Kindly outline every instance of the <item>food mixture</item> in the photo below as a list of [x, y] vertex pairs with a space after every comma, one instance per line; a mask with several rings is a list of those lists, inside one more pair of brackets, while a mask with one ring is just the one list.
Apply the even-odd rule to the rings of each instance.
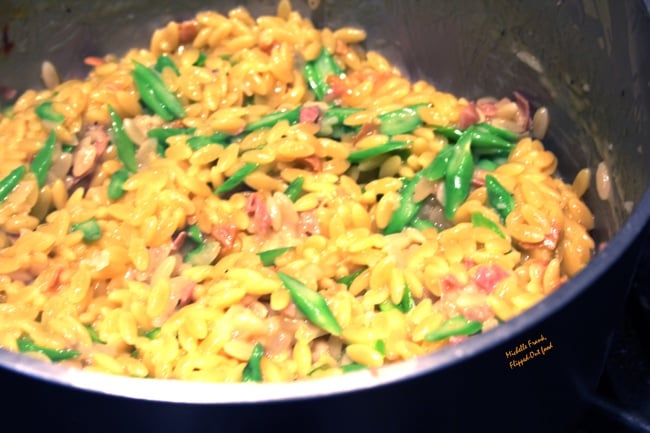
[[548, 113], [542, 106], [534, 112], [525, 96], [513, 89], [512, 97], [467, 100], [422, 81], [412, 82], [380, 53], [365, 48], [366, 33], [359, 28], [319, 29], [281, 0], [275, 16], [254, 17], [245, 9], [200, 12], [189, 21], [170, 22], [153, 33], [148, 48], [133, 48], [120, 57], [102, 53], [84, 60], [92, 69], [86, 78], [60, 81], [53, 64], [43, 63], [44, 89], [26, 90], [0, 116], [0, 348], [86, 370], [138, 377], [216, 382], [284, 382], [338, 375], [421, 356], [490, 330], [538, 303], [586, 266], [593, 253], [593, 215], [580, 199], [590, 180], [586, 170], [568, 184], [556, 174], [557, 158], [541, 143], [548, 125]]

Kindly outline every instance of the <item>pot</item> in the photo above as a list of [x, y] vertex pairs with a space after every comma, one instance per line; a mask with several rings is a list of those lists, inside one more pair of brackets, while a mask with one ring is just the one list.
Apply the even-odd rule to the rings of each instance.
[[[488, 431], [542, 433], [572, 431], [588, 407], [604, 365], [614, 328], [620, 321], [636, 265], [639, 246], [648, 242], [650, 213], [650, 87], [650, 15], [643, 1], [481, 1], [362, 1], [354, 5], [340, 0], [327, 0], [314, 9], [296, 0], [294, 6], [320, 26], [358, 25], [368, 30], [368, 46], [380, 50], [414, 79], [426, 79], [440, 88], [471, 99], [487, 95], [503, 96], [519, 90], [528, 97], [533, 107], [546, 106], [551, 114], [551, 127], [544, 144], [558, 156], [560, 174], [571, 180], [583, 166], [595, 170], [603, 161], [614, 181], [610, 198], [600, 199], [593, 180], [585, 199], [597, 217], [593, 236], [604, 247], [584, 270], [535, 307], [490, 331], [433, 354], [381, 368], [375, 373], [364, 371], [324, 380], [281, 384], [208, 384], [106, 376], [48, 365], [25, 356], [0, 350], [0, 381], [5, 397], [0, 413], [25, 431], [47, 430], [108, 432], [123, 431], [198, 431], [225, 432], [274, 431], [461, 432]], [[224, 12], [235, 6], [233, 1], [136, 2], [114, 1], [23, 2], [8, 0], [0, 8], [3, 30], [0, 74], [4, 84], [19, 89], [40, 85], [40, 65], [45, 58], [58, 66], [63, 79], [85, 75], [84, 57], [124, 52], [129, 46], [145, 46], [153, 30], [170, 20], [183, 20], [201, 9], [212, 8]], [[241, 2], [255, 14], [274, 13], [275, 1]]]

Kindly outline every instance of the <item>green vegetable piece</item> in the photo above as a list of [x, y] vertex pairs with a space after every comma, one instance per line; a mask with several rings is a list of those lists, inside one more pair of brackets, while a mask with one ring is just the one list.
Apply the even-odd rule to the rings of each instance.
[[221, 185], [215, 189], [216, 194], [224, 193], [230, 191], [235, 188], [244, 181], [245, 178], [259, 167], [259, 164], [250, 162], [246, 163], [229, 178]]
[[143, 336], [150, 340], [154, 339], [160, 334], [161, 330], [161, 328], [159, 327], [157, 327], [143, 333]]
[[367, 265], [357, 270], [351, 274], [342, 277], [336, 280], [337, 283], [344, 284], [349, 288], [353, 281], [367, 269]]
[[482, 158], [476, 163], [476, 168], [483, 169], [481, 170], [491, 171], [495, 170], [498, 166], [497, 165], [492, 159]]
[[416, 215], [410, 222], [407, 226], [415, 228], [418, 230], [422, 231], [428, 229], [435, 228], [437, 229], [436, 225], [430, 221], [421, 218]]
[[[513, 142], [503, 138], [510, 132], [488, 125], [489, 127], [474, 125], [464, 130], [454, 127], [444, 127], [440, 126], [434, 127], [434, 132], [444, 136], [452, 142], [458, 141], [465, 132], [470, 133], [472, 140], [472, 148], [482, 153], [493, 154], [501, 152], [509, 153], [514, 146]], [[498, 133], [493, 133], [496, 129]], [[488, 124], [479, 124], [483, 126]]]
[[461, 136], [464, 132], [460, 128], [454, 127], [441, 126], [437, 126], [433, 128], [434, 132], [443, 136], [454, 142], [456, 142]]
[[125, 169], [120, 169], [114, 173], [111, 177], [107, 190], [107, 194], [108, 198], [112, 200], [116, 200], [120, 198], [124, 195], [125, 191], [123, 188], [124, 184], [129, 177], [129, 172]]
[[324, 47], [318, 57], [314, 60], [306, 63], [303, 72], [309, 88], [313, 91], [317, 100], [323, 100], [330, 90], [330, 86], [327, 82], [327, 78], [332, 75], [337, 76], [341, 75], [342, 71], [334, 59]]
[[404, 313], [406, 313], [416, 307], [415, 301], [409, 288], [407, 285], [404, 289], [404, 292], [401, 301], [397, 306], [398, 309]]
[[378, 352], [383, 356], [387, 355], [386, 354], [386, 346], [384, 340], [380, 339], [375, 342], [374, 349]]
[[259, 258], [260, 256], [261, 261], [264, 266], [275, 266], [275, 260], [286, 252], [296, 248], [292, 246], [288, 247], [282, 247], [261, 252], [258, 253]]
[[180, 76], [180, 72], [177, 66], [171, 58], [165, 54], [161, 54], [158, 58], [154, 68], [157, 72], [161, 73], [167, 67], [172, 69], [176, 76]]
[[407, 148], [410, 144], [409, 142], [401, 141], [390, 141], [385, 144], [351, 152], [348, 156], [347, 160], [354, 164], [357, 164], [363, 161], [376, 156], [385, 154], [393, 151]]
[[242, 373], [242, 382], [262, 382], [261, 361], [264, 354], [264, 349], [261, 343], [258, 342], [254, 347], [252, 352], [246, 365]]
[[77, 223], [71, 225], [71, 231], [81, 231], [83, 234], [83, 241], [87, 243], [91, 243], [98, 240], [102, 234], [102, 230], [98, 222], [95, 218], [91, 218], [83, 222]]
[[343, 373], [348, 373], [361, 370], [367, 369], [367, 366], [354, 362], [340, 367]]
[[381, 232], [385, 235], [401, 232], [417, 215], [422, 207], [423, 201], [419, 202], [414, 201], [413, 196], [416, 186], [424, 176], [424, 172], [421, 170], [414, 175], [414, 177], [407, 181], [406, 185], [402, 189], [400, 196], [400, 205], [392, 214], [388, 224]]
[[298, 309], [313, 323], [328, 332], [337, 336], [341, 335], [342, 330], [333, 314], [329, 308], [325, 299], [320, 293], [311, 289], [298, 280], [282, 272], [278, 272], [278, 276], [290, 294], [292, 300]]
[[465, 131], [471, 134], [473, 150], [485, 154], [485, 153], [489, 154], [498, 153], [504, 151], [509, 153], [514, 148], [514, 144], [505, 140], [499, 136], [491, 134], [485, 130], [482, 130], [474, 126], [472, 126]]
[[346, 118], [351, 115], [358, 112], [363, 110], [362, 108], [352, 107], [329, 107], [323, 115], [323, 121], [332, 124], [343, 124]]
[[51, 361], [56, 362], [75, 358], [80, 356], [80, 352], [70, 349], [58, 349], [46, 348], [38, 345], [27, 335], [23, 335], [17, 339], [18, 350], [22, 353], [33, 352], [38, 352], [43, 354], [48, 357]]
[[301, 193], [304, 182], [304, 177], [298, 177], [291, 181], [288, 185], [284, 192], [284, 193], [294, 204], [299, 197]]
[[37, 179], [39, 187], [43, 187], [45, 185], [52, 161], [52, 157], [56, 141], [56, 135], [53, 130], [49, 133], [48, 137], [43, 146], [35, 155], [30, 165], [30, 169], [35, 175]]
[[62, 152], [68, 153], [72, 153], [74, 151], [75, 147], [76, 146], [68, 145], [63, 145], [61, 146]]
[[205, 64], [207, 58], [207, 54], [203, 52], [200, 52], [199, 56], [193, 65], [198, 67], [202, 67], [206, 65]]
[[454, 152], [450, 157], [445, 178], [445, 195], [444, 212], [445, 216], [448, 220], [452, 220], [459, 206], [465, 201], [469, 194], [474, 168], [473, 157], [470, 148], [472, 141], [471, 134], [466, 132], [462, 136], [454, 147]]
[[191, 239], [198, 244], [203, 244], [204, 240], [203, 233], [202, 233], [197, 225], [192, 225], [187, 229], [187, 233], [190, 238]]
[[108, 107], [109, 113], [111, 119], [116, 148], [118, 157], [124, 166], [129, 172], [134, 173], [137, 171], [136, 150], [136, 145], [129, 137], [127, 133], [125, 132], [122, 120], [110, 104]]
[[10, 194], [23, 178], [26, 170], [24, 165], [20, 165], [14, 169], [5, 177], [0, 181], [0, 202], [5, 200], [8, 195]]
[[299, 119], [301, 107], [300, 106], [290, 110], [274, 112], [261, 117], [261, 118], [249, 124], [245, 127], [245, 132], [250, 132], [264, 128], [271, 128], [280, 121], [287, 120], [291, 124], [295, 124]]
[[431, 332], [425, 336], [425, 340], [430, 342], [443, 340], [452, 336], [467, 336], [475, 334], [482, 330], [482, 323], [477, 321], [467, 320], [462, 314], [446, 320], [439, 328]]
[[158, 73], [154, 70], [148, 68], [138, 62], [134, 62], [134, 66], [133, 75], [136, 86], [143, 100], [148, 107], [166, 121], [170, 121], [176, 118], [182, 118], [186, 116], [184, 108], [180, 101], [168, 88]]
[[191, 135], [195, 132], [195, 128], [155, 128], [148, 131], [147, 136], [150, 138], [154, 138], [157, 142], [157, 152], [161, 157], [165, 157], [165, 152], [168, 147], [166, 140], [170, 137], [178, 135]]
[[454, 146], [445, 146], [436, 156], [429, 166], [425, 167], [422, 171], [423, 171], [423, 177], [431, 181], [435, 181], [444, 178], [446, 174], [449, 161], [454, 152]]
[[505, 239], [506, 237], [503, 232], [496, 223], [483, 215], [479, 212], [473, 212], [471, 215], [471, 222], [474, 227], [482, 227], [487, 228], [491, 230], [500, 236], [500, 237]]
[[85, 327], [89, 334], [92, 342], [102, 344], [106, 344], [106, 342], [100, 339], [100, 338], [97, 332], [92, 326], [91, 324], [84, 324], [83, 326]]
[[38, 117], [42, 120], [51, 122], [56, 124], [60, 124], [65, 120], [65, 116], [62, 114], [57, 112], [53, 109], [53, 105], [51, 101], [47, 101], [42, 103], [35, 108], [35, 112]]
[[488, 204], [500, 215], [502, 223], [515, 207], [515, 199], [505, 187], [499, 183], [497, 179], [492, 174], [487, 174], [485, 178], [487, 193]]
[[217, 133], [210, 136], [195, 136], [188, 138], [187, 143], [190, 148], [195, 151], [199, 150], [201, 148], [211, 144], [216, 144], [220, 145], [224, 147], [227, 145], [226, 141], [221, 133]]
[[519, 135], [511, 131], [496, 127], [490, 124], [483, 122], [473, 125], [478, 129], [482, 129], [495, 136], [497, 136], [507, 141], [512, 143], [516, 143], [520, 139]]
[[380, 121], [380, 133], [390, 136], [401, 134], [409, 133], [411, 132], [424, 123], [417, 112], [418, 105], [411, 107], [406, 107], [383, 114], [377, 117]]

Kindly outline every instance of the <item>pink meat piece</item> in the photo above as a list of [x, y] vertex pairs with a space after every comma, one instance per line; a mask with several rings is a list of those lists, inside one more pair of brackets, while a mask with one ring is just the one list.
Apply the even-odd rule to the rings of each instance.
[[470, 102], [461, 112], [459, 122], [460, 120], [460, 125], [459, 125], [461, 129], [465, 129], [470, 126], [476, 123], [480, 120], [480, 116], [477, 110], [476, 106], [474, 102]]
[[320, 116], [320, 107], [313, 105], [311, 106], [306, 106], [301, 109], [299, 115], [299, 121], [306, 123], [316, 123]]
[[528, 130], [530, 126], [531, 119], [530, 118], [530, 105], [528, 100], [520, 93], [515, 91], [514, 94], [516, 103], [519, 108], [519, 112], [517, 116], [517, 124], [520, 125], [523, 130]]

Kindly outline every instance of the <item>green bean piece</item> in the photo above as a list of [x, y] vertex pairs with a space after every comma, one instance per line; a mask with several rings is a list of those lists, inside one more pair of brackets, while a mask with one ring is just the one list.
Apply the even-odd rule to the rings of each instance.
[[247, 125], [244, 130], [246, 132], [250, 132], [264, 128], [271, 128], [280, 121], [287, 120], [290, 125], [295, 124], [299, 119], [301, 107], [300, 106], [290, 110], [274, 112], [261, 117], [261, 118]]
[[476, 168], [477, 168], [488, 171], [494, 171], [498, 166], [492, 159], [482, 158], [478, 160], [476, 164]]
[[[481, 127], [474, 125], [465, 130], [455, 127], [448, 127], [438, 126], [434, 127], [434, 132], [444, 136], [452, 142], [458, 141], [465, 132], [470, 132], [472, 140], [472, 148], [483, 153], [495, 154], [501, 152], [509, 153], [515, 145], [513, 143], [505, 139], [501, 135], [490, 132], [498, 128], [493, 127], [489, 128]], [[506, 132], [510, 131], [500, 130]]]
[[158, 98], [150, 82], [145, 78], [140, 75], [136, 74], [134, 69], [133, 75], [134, 81], [140, 97], [146, 108], [150, 109], [155, 114], [162, 118], [163, 120], [168, 122], [174, 120], [175, 116], [171, 112]]
[[235, 188], [243, 182], [245, 178], [259, 167], [259, 164], [255, 163], [248, 162], [246, 163], [221, 185], [215, 189], [215, 193], [218, 194], [228, 192]]
[[195, 136], [188, 138], [187, 143], [190, 148], [195, 151], [199, 150], [201, 148], [211, 144], [217, 144], [223, 147], [227, 146], [227, 139], [223, 138], [225, 134], [221, 133], [217, 133], [209, 136]]
[[62, 152], [67, 153], [71, 153], [74, 151], [75, 147], [76, 146], [70, 145], [63, 145], [61, 146]]
[[323, 115], [323, 122], [328, 122], [333, 125], [334, 124], [343, 124], [346, 118], [351, 115], [358, 112], [363, 110], [362, 108], [352, 107], [329, 107]]
[[515, 200], [512, 194], [502, 185], [498, 181], [492, 174], [486, 174], [485, 181], [487, 192], [487, 199], [488, 203], [500, 216], [503, 223], [506, 218], [515, 207]]
[[503, 151], [509, 152], [514, 148], [514, 144], [505, 140], [499, 136], [491, 134], [484, 130], [479, 129], [473, 126], [465, 130], [471, 134], [472, 142], [472, 147], [473, 149], [482, 153], [497, 153]]
[[115, 144], [117, 151], [117, 155], [123, 165], [129, 172], [134, 173], [137, 171], [136, 151], [136, 146], [125, 131], [122, 120], [110, 104], [108, 108], [112, 124], [113, 132], [115, 140]]
[[413, 106], [411, 107], [406, 107], [379, 115], [378, 118], [380, 121], [380, 133], [390, 136], [401, 134], [409, 133], [411, 132], [424, 123], [417, 112], [418, 106]]
[[470, 149], [472, 141], [471, 134], [466, 131], [454, 147], [454, 152], [450, 157], [445, 178], [445, 195], [444, 212], [445, 216], [448, 220], [452, 220], [459, 206], [465, 201], [469, 194], [474, 168], [473, 157]]
[[98, 222], [95, 218], [91, 218], [83, 222], [77, 223], [71, 225], [71, 231], [81, 231], [83, 234], [83, 241], [86, 243], [91, 243], [101, 238], [102, 230]]
[[204, 242], [204, 238], [203, 233], [202, 233], [197, 225], [192, 225], [188, 227], [187, 232], [189, 238], [198, 244], [203, 244]]
[[56, 362], [75, 358], [81, 355], [81, 353], [75, 350], [69, 349], [55, 349], [43, 347], [38, 345], [27, 335], [23, 335], [17, 339], [18, 350], [22, 353], [33, 352], [38, 352], [48, 357], [51, 361]]
[[157, 327], [143, 333], [142, 335], [146, 338], [152, 340], [156, 338], [160, 333], [161, 332], [161, 328], [159, 327]]
[[178, 118], [183, 118], [186, 114], [183, 106], [179, 99], [168, 89], [160, 76], [156, 71], [146, 67], [140, 63], [134, 61], [134, 65], [133, 75], [136, 86], [144, 102], [157, 114], [165, 120], [169, 121]]
[[167, 67], [172, 69], [176, 76], [180, 76], [180, 72], [177, 66], [174, 62], [169, 56], [165, 54], [161, 54], [158, 58], [154, 67], [155, 70], [160, 73]]
[[503, 232], [500, 228], [495, 222], [484, 216], [484, 215], [477, 211], [471, 214], [471, 222], [474, 227], [482, 227], [487, 228], [491, 230], [501, 237], [505, 239], [506, 237]]
[[197, 59], [193, 65], [194, 66], [201, 67], [205, 66], [205, 63], [207, 58], [207, 54], [201, 51]]
[[404, 286], [404, 292], [402, 298], [400, 302], [397, 306], [398, 309], [404, 313], [406, 313], [415, 308], [416, 304], [412, 294], [408, 286]]
[[390, 141], [384, 144], [352, 152], [349, 154], [347, 160], [354, 164], [357, 164], [363, 161], [376, 156], [385, 154], [393, 151], [407, 148], [411, 143], [404, 141]]
[[53, 108], [53, 104], [50, 100], [42, 103], [35, 108], [35, 112], [38, 117], [42, 120], [51, 122], [57, 124], [61, 123], [65, 120], [65, 116], [63, 114], [56, 112]]
[[417, 202], [414, 201], [413, 196], [416, 186], [424, 176], [422, 169], [414, 175], [414, 177], [407, 181], [400, 194], [400, 203], [398, 208], [393, 213], [389, 222], [382, 232], [385, 235], [401, 232], [416, 216], [419, 212], [423, 204], [423, 201]]
[[327, 82], [327, 78], [332, 75], [338, 76], [343, 72], [334, 59], [324, 47], [318, 57], [314, 60], [306, 63], [303, 72], [308, 85], [315, 95], [317, 100], [323, 100], [330, 90], [330, 86]]
[[166, 140], [170, 137], [178, 135], [192, 135], [195, 131], [195, 127], [189, 128], [156, 128], [152, 129], [147, 132], [147, 136], [156, 140], [157, 142], [157, 154], [164, 158], [166, 150], [168, 147]]
[[367, 269], [367, 266], [365, 266], [348, 275], [341, 277], [336, 280], [336, 282], [340, 284], [344, 284], [349, 288], [353, 281], [362, 273]]
[[316, 69], [313, 63], [307, 62], [304, 66], [303, 73], [305, 80], [310, 88], [314, 93], [317, 100], [323, 100], [324, 96], [327, 94], [329, 87], [326, 83], [321, 80], [316, 71]]
[[123, 188], [124, 184], [129, 177], [129, 172], [125, 169], [120, 169], [111, 176], [107, 190], [107, 195], [110, 200], [116, 200], [120, 198], [124, 195], [125, 191]]
[[291, 201], [295, 203], [301, 194], [304, 182], [304, 177], [297, 177], [289, 183], [287, 187], [284, 192], [284, 193]]
[[386, 346], [384, 340], [380, 339], [375, 341], [374, 349], [378, 352], [383, 356], [387, 355], [386, 354]]
[[84, 324], [83, 326], [85, 327], [89, 334], [92, 342], [100, 344], [106, 344], [106, 342], [102, 340], [97, 332], [93, 327], [91, 324]]
[[342, 332], [341, 327], [328, 306], [324, 297], [316, 291], [311, 289], [303, 283], [296, 279], [282, 272], [278, 272], [278, 276], [290, 294], [292, 300], [298, 309], [313, 323], [333, 335], [339, 336]]
[[349, 126], [344, 124], [345, 119], [350, 115], [362, 110], [361, 108], [351, 107], [338, 107], [334, 106], [327, 109], [323, 114], [320, 123], [320, 128], [317, 134], [320, 137], [327, 137], [340, 140], [344, 135], [349, 134], [353, 135], [357, 134], [360, 129], [360, 126]]
[[422, 171], [423, 171], [423, 177], [430, 181], [435, 181], [444, 178], [446, 174], [449, 161], [450, 157], [453, 155], [455, 147], [449, 145], [441, 149], [429, 166], [425, 167]]
[[456, 127], [442, 126], [435, 126], [433, 129], [435, 133], [441, 135], [454, 142], [456, 142], [460, 138], [463, 133], [462, 129]]
[[520, 139], [519, 135], [511, 131], [496, 127], [488, 123], [483, 122], [473, 125], [479, 129], [483, 129], [492, 135], [497, 136], [507, 141], [512, 143], [516, 143]]
[[262, 382], [261, 361], [264, 354], [264, 349], [261, 343], [258, 342], [254, 347], [252, 352], [247, 363], [242, 372], [242, 382]]
[[437, 229], [436, 225], [430, 221], [421, 218], [416, 215], [411, 221], [408, 225], [409, 226], [421, 231], [428, 229]]
[[425, 336], [425, 340], [430, 342], [443, 340], [452, 336], [467, 336], [479, 333], [482, 329], [482, 323], [477, 321], [469, 320], [462, 315], [458, 315], [447, 320], [437, 329], [429, 333]]
[[52, 157], [56, 141], [56, 134], [53, 130], [49, 133], [48, 137], [43, 146], [35, 155], [30, 165], [30, 169], [35, 175], [37, 179], [39, 187], [41, 188], [45, 185], [52, 161]]
[[341, 369], [343, 373], [348, 373], [357, 371], [367, 369], [367, 366], [364, 365], [359, 363], [353, 362], [354, 363], [347, 364], [343, 366], [341, 366]]
[[290, 246], [288, 247], [282, 247], [268, 250], [257, 253], [260, 258], [263, 265], [266, 266], [275, 266], [275, 260], [282, 255], [287, 252], [294, 249], [296, 247]]
[[5, 177], [0, 181], [0, 202], [5, 200], [9, 194], [10, 194], [23, 178], [26, 170], [24, 165], [20, 165], [14, 169]]

